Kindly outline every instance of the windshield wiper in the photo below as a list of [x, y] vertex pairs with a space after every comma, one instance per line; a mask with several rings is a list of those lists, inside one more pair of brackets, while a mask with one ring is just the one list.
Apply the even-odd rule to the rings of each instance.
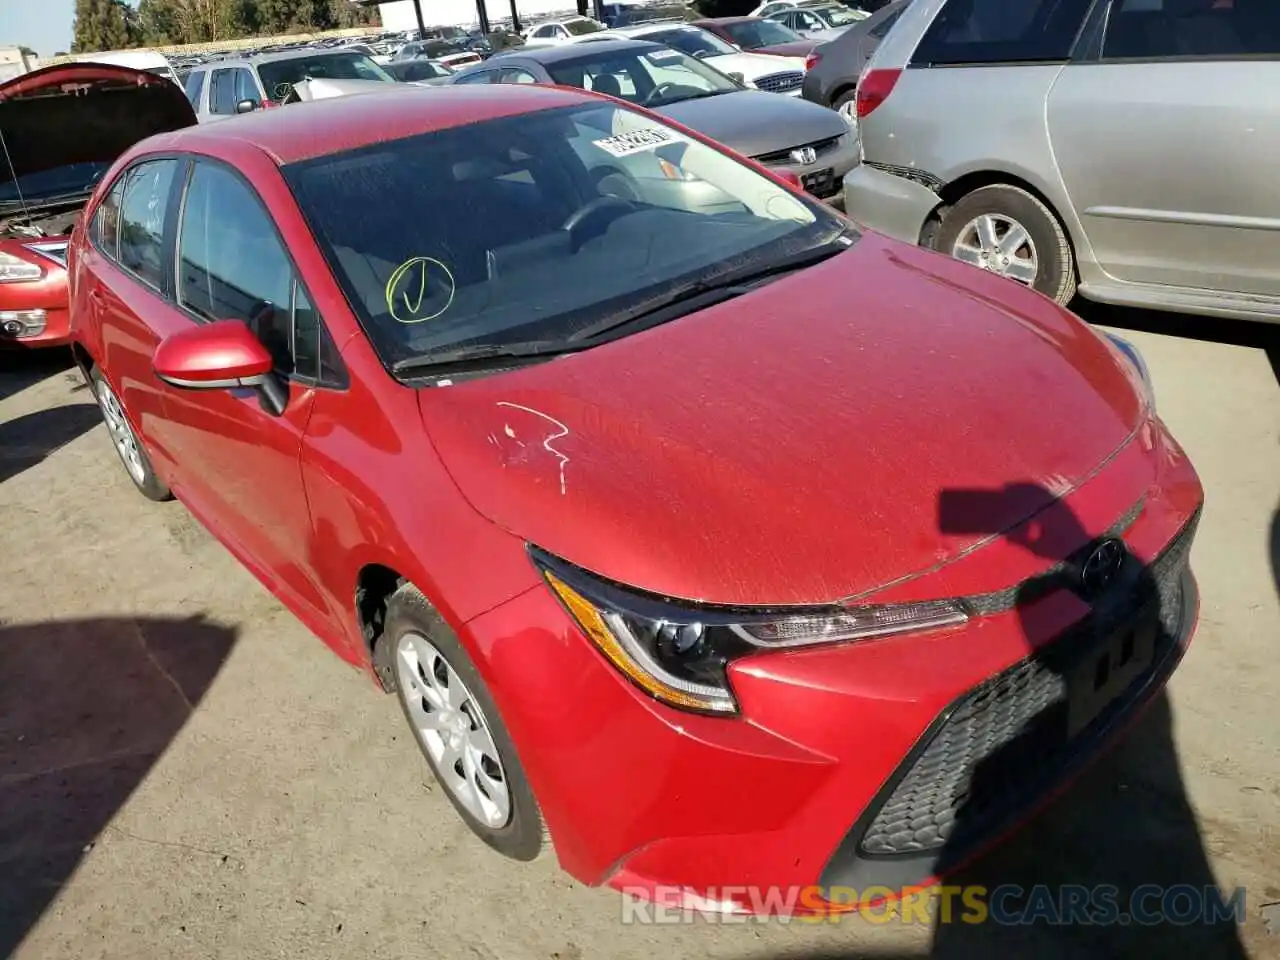
[[391, 365], [391, 372], [396, 375], [417, 373], [433, 375], [481, 369], [493, 366], [489, 361], [507, 359], [528, 360], [547, 358], [581, 349], [586, 346], [570, 346], [561, 341], [527, 341], [522, 342], [491, 344], [479, 344], [447, 350], [426, 353], [397, 361]]
[[641, 329], [677, 318], [682, 315], [750, 292], [761, 281], [816, 264], [846, 251], [853, 242], [843, 230], [837, 237], [825, 243], [761, 264], [751, 264], [678, 286], [656, 297], [646, 300], [627, 310], [610, 315], [573, 333], [566, 340], [575, 343], [588, 341], [629, 328]]

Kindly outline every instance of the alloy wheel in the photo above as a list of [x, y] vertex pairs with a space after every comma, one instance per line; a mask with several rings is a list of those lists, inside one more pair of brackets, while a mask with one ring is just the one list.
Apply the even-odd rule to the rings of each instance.
[[980, 268], [1017, 281], [1029, 286], [1034, 284], [1038, 273], [1039, 263], [1035, 245], [1027, 229], [1017, 221], [1003, 214], [982, 214], [969, 222], [960, 232], [953, 245], [952, 256]]
[[422, 634], [409, 632], [399, 638], [396, 653], [397, 678], [417, 740], [430, 758], [441, 782], [465, 810], [490, 829], [503, 827], [511, 817], [511, 793], [492, 733], [476, 698], [436, 647]]
[[118, 399], [105, 380], [98, 378], [96, 392], [97, 400], [109, 430], [114, 445], [126, 469], [137, 484], [141, 485], [146, 482], [146, 470], [137, 438], [125, 415]]

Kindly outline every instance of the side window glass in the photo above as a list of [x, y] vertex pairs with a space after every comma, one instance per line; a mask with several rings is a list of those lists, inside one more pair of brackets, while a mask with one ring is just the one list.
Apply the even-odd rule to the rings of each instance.
[[93, 238], [103, 253], [113, 260], [117, 260], [119, 253], [119, 232], [120, 210], [123, 193], [131, 172], [126, 172], [118, 180], [108, 195], [103, 201], [96, 212], [92, 234]]
[[124, 190], [120, 214], [118, 262], [154, 288], [163, 288], [164, 227], [173, 179], [179, 163], [175, 160], [160, 160], [141, 164], [132, 171]]
[[504, 70], [502, 76], [502, 82], [506, 83], [527, 84], [533, 84], [537, 83], [537, 79], [532, 74], [525, 70], [517, 68]]
[[184, 88], [188, 99], [192, 106], [198, 110], [200, 105], [200, 99], [203, 92], [205, 80], [207, 73], [204, 71], [197, 70], [189, 74], [185, 81]]
[[460, 77], [453, 82], [460, 84], [484, 84], [491, 83], [497, 71], [482, 71], [475, 73]]
[[234, 71], [226, 69], [213, 71], [210, 98], [210, 112], [219, 115], [234, 115], [235, 102], [234, 97]]
[[236, 105], [247, 99], [259, 104], [261, 98], [252, 74], [248, 68], [238, 68], [235, 74], [235, 91], [234, 96]]
[[188, 188], [178, 240], [177, 293], [179, 304], [207, 320], [238, 319], [245, 321], [271, 353], [280, 372], [294, 373], [292, 349], [292, 312], [294, 297], [294, 274], [272, 221], [250, 189], [232, 173], [217, 164], [198, 163]]
[[1186, 0], [1177, 4], [1167, 0], [1115, 0], [1110, 11], [1101, 55], [1106, 59], [1185, 57], [1223, 57], [1253, 55], [1274, 55], [1280, 52], [1280, 5], [1252, 0]]
[[1009, 62], [1050, 62], [1067, 60], [1093, 0], [971, 0], [965, 3], [947, 3], [937, 15], [919, 44], [912, 59], [913, 65], [976, 65]]

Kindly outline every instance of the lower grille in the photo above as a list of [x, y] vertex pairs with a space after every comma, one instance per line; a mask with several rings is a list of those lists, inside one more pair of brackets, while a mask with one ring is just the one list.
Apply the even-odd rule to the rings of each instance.
[[[1139, 693], [1170, 651], [1181, 630], [1182, 580], [1199, 515], [1195, 515], [1150, 567], [1138, 570], [1111, 596], [1098, 604], [1088, 620], [1041, 651], [973, 689], [940, 718], [868, 825], [858, 844], [860, 855], [874, 858], [938, 855], [953, 864], [1057, 781], [1093, 733], [1110, 725], [1139, 699]], [[1125, 684], [1109, 702], [1088, 709], [1084, 726], [1077, 725], [1084, 704], [1097, 692], [1097, 674], [1105, 674], [1115, 662], [1117, 679]], [[1120, 674], [1124, 661], [1111, 650], [1135, 651], [1135, 643], [1148, 660], [1140, 675]]]
[[788, 92], [799, 88], [803, 85], [804, 74], [799, 71], [788, 71], [768, 75], [758, 78], [754, 82], [758, 89], [769, 92]]
[[841, 193], [843, 183], [842, 178], [835, 177], [833, 168], [828, 167], [820, 171], [802, 176], [802, 185], [807, 192], [820, 199], [828, 199]]

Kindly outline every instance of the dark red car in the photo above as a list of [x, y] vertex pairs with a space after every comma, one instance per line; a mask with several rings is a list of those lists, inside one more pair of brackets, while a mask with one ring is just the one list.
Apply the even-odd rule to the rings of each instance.
[[66, 342], [69, 337], [66, 260], [69, 237], [100, 178], [124, 150], [146, 137], [194, 124], [197, 118], [181, 89], [170, 80], [145, 72], [110, 65], [76, 64], [46, 68], [0, 84], [0, 227], [0, 345], [49, 346]]
[[424, 754], [464, 821], [493, 848], [521, 860], [540, 852], [545, 824], [562, 867], [585, 883], [647, 889], [672, 883], [725, 909], [750, 909], [741, 885], [901, 886], [953, 868], [1057, 791], [1165, 682], [1191, 638], [1198, 603], [1187, 557], [1203, 494], [1192, 465], [1155, 414], [1141, 358], [1031, 290], [957, 261], [865, 232], [756, 166], [655, 115], [603, 96], [557, 87], [474, 85], [339, 98], [186, 130], [138, 145], [104, 177], [71, 252], [75, 345], [133, 481], [152, 499], [174, 494], [327, 645], [397, 695]]
[[707, 30], [745, 50], [756, 53], [796, 57], [807, 57], [819, 41], [807, 39], [784, 25], [773, 20], [758, 17], [742, 16], [705, 19], [696, 21], [691, 24]]

